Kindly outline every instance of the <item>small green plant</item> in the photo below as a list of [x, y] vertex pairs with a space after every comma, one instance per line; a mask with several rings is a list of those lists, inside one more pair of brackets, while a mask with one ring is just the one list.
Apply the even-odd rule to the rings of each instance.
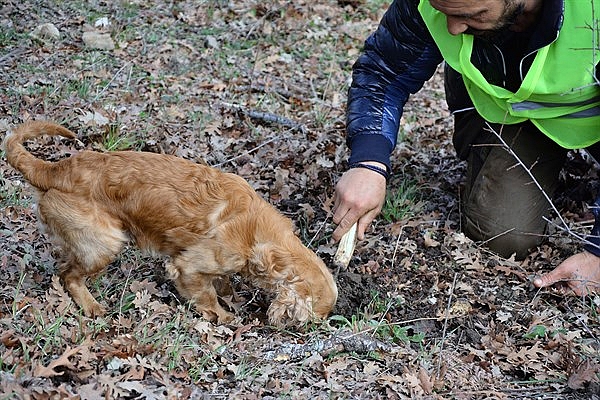
[[133, 309], [135, 306], [134, 302], [136, 298], [136, 294], [134, 293], [129, 293], [125, 295], [124, 294], [122, 301], [121, 303], [120, 301], [120, 312], [123, 313]]
[[119, 126], [115, 124], [108, 126], [103, 137], [102, 146], [108, 151], [118, 151], [127, 150], [137, 146], [139, 144], [140, 140], [136, 138], [132, 135], [121, 135], [120, 132]]
[[379, 339], [386, 341], [407, 343], [411, 342], [415, 343], [419, 343], [423, 342], [425, 334], [418, 332], [413, 332], [413, 327], [403, 326], [396, 324], [387, 322], [384, 318], [389, 311], [400, 306], [404, 303], [404, 298], [398, 297], [383, 299], [379, 292], [372, 291], [370, 303], [366, 305], [362, 311], [355, 315], [348, 317], [337, 315], [333, 316], [328, 320], [336, 324], [340, 324], [340, 327], [346, 327], [353, 332], [370, 332]]
[[20, 312], [19, 308], [18, 301], [21, 297], [21, 291], [26, 275], [24, 268], [21, 272], [18, 282], [18, 283], [15, 288], [15, 292], [13, 297], [12, 310], [12, 315], [14, 319]]
[[[190, 378], [193, 382], [198, 382], [201, 378], [204, 373], [209, 370], [215, 370], [215, 367], [218, 363], [215, 358], [216, 356], [212, 353], [208, 353], [196, 358], [196, 362], [189, 367], [188, 371]], [[199, 353], [201, 353], [203, 349], [199, 349]]]
[[43, 353], [47, 353], [51, 349], [57, 346], [60, 346], [62, 339], [61, 327], [65, 324], [66, 320], [64, 316], [56, 316], [55, 320], [46, 321], [40, 316], [38, 316], [38, 321], [40, 325], [40, 329], [33, 338], [33, 341], [36, 345]]
[[536, 325], [530, 329], [527, 333], [523, 335], [523, 338], [527, 339], [531, 339], [544, 338], [547, 332], [547, 328], [543, 325]]
[[411, 216], [416, 212], [418, 208], [419, 194], [417, 186], [413, 181], [407, 180], [403, 180], [396, 186], [395, 190], [391, 190], [387, 192], [385, 203], [381, 213], [382, 218], [389, 223], [398, 221]]
[[4, 208], [8, 206], [20, 206], [27, 207], [30, 203], [31, 199], [23, 197], [22, 192], [22, 185], [15, 183], [13, 183], [1, 177], [0, 178], [0, 207]]
[[563, 328], [559, 328], [555, 330], [549, 330], [546, 326], [538, 324], [530, 328], [528, 332], [521, 336], [525, 339], [531, 340], [542, 339], [546, 337], [553, 338], [560, 334], [566, 334], [567, 330]]
[[260, 373], [260, 369], [258, 368], [256, 363], [252, 363], [246, 357], [242, 358], [234, 371], [235, 379], [242, 381], [248, 378], [248, 377], [255, 376]]
[[90, 94], [93, 84], [91, 77], [85, 77], [81, 79], [70, 80], [67, 87], [68, 92], [72, 93], [76, 93], [79, 98], [84, 99], [89, 98]]
[[4, 48], [8, 46], [13, 42], [18, 40], [18, 32], [12, 27], [6, 27], [1, 29], [0, 30], [0, 48]]
[[425, 336], [424, 333], [417, 332], [411, 334], [412, 328], [391, 324], [384, 324], [377, 327], [376, 333], [381, 339], [389, 341], [407, 343], [411, 342], [414, 343], [419, 343], [423, 342]]

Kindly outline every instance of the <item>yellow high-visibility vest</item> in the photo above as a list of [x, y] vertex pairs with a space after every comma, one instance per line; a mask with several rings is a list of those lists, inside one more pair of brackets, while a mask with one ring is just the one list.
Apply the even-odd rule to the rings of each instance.
[[564, 0], [564, 20], [557, 38], [550, 44], [537, 50], [533, 63], [516, 93], [489, 83], [482, 74], [471, 62], [474, 37], [468, 34], [452, 35], [447, 30], [446, 15], [430, 6], [429, 0], [421, 0], [419, 10], [431, 34], [447, 63], [462, 75], [466, 88], [477, 111], [485, 119], [494, 123], [514, 124], [529, 120], [545, 134], [564, 148], [583, 148], [600, 141], [600, 84], [595, 78], [596, 65], [600, 62], [600, 48], [598, 28], [600, 17], [600, 1]]

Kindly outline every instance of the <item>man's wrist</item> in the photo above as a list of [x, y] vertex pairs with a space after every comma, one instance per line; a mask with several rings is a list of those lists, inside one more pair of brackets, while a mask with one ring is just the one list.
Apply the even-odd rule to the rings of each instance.
[[364, 161], [362, 162], [357, 162], [349, 165], [349, 169], [360, 168], [367, 169], [376, 173], [377, 173], [385, 178], [386, 182], [389, 181], [390, 175], [386, 165], [379, 162], [371, 161]]

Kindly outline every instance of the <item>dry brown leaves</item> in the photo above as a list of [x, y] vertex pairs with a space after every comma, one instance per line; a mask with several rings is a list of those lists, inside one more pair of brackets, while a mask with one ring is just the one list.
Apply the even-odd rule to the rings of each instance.
[[[55, 276], [60, 253], [37, 228], [31, 190], [4, 161], [0, 161], [0, 301], [0, 392], [5, 397], [44, 399], [167, 398], [348, 398], [357, 399], [454, 398], [459, 399], [558, 398], [589, 398], [598, 395], [599, 299], [561, 298], [550, 290], [536, 291], [529, 282], [537, 272], [549, 269], [579, 245], [557, 228], [550, 231], [550, 242], [522, 262], [501, 259], [485, 251], [460, 233], [459, 189], [465, 166], [456, 160], [450, 137], [452, 119], [446, 111], [440, 74], [408, 103], [400, 128], [404, 139], [393, 155], [394, 172], [391, 189], [406, 179], [417, 182], [421, 196], [418, 214], [391, 224], [379, 219], [365, 241], [359, 243], [348, 271], [337, 275], [341, 295], [335, 317], [327, 325], [311, 327], [307, 332], [280, 332], [265, 326], [264, 309], [269, 300], [236, 277], [224, 302], [240, 317], [232, 325], [217, 327], [198, 318], [180, 299], [162, 272], [162, 260], [127, 250], [91, 288], [112, 313], [94, 321], [81, 316]], [[385, 1], [140, 1], [121, 2], [7, 1], [0, 3], [0, 132], [26, 119], [47, 118], [62, 122], [78, 133], [80, 144], [58, 140], [32, 145], [32, 151], [51, 161], [85, 148], [102, 151], [119, 148], [170, 153], [239, 174], [296, 223], [300, 237], [329, 263], [336, 249], [329, 241], [331, 196], [335, 182], [345, 168], [344, 106], [351, 66], [368, 34], [377, 26]], [[587, 232], [589, 191], [580, 189], [598, 179], [584, 162], [577, 162], [578, 171], [566, 169], [560, 207], [576, 229]], [[85, 47], [83, 32], [110, 34], [115, 50], [101, 50]], [[40, 24], [51, 23], [59, 30], [59, 38], [29, 36]], [[347, 332], [361, 340], [338, 339]]]

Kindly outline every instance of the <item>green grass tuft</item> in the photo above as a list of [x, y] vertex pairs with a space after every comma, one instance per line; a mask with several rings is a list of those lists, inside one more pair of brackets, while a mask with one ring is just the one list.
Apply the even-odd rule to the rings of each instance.
[[418, 187], [414, 181], [403, 179], [390, 190], [388, 190], [384, 206], [381, 212], [381, 215], [384, 220], [389, 223], [403, 220], [412, 216], [418, 211], [420, 197]]

